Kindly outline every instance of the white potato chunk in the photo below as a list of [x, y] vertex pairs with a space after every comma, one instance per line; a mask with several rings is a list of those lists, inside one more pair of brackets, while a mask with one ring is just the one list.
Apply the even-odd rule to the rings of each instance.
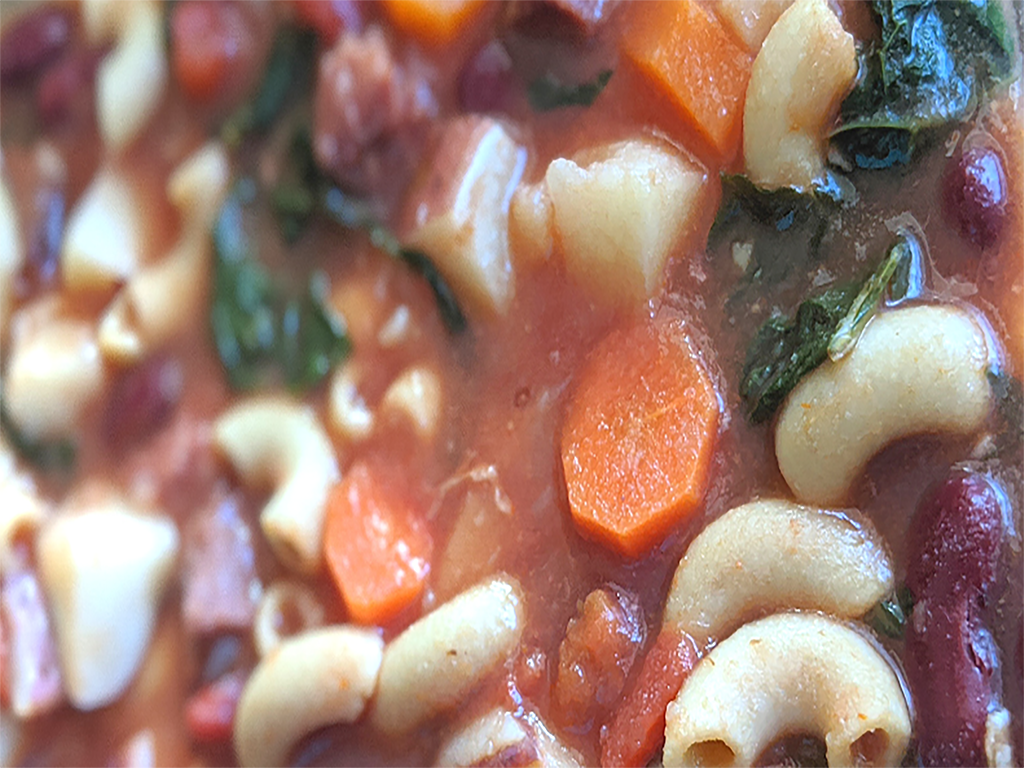
[[500, 577], [467, 590], [410, 626], [385, 648], [375, 705], [370, 717], [374, 727], [387, 734], [406, 734], [430, 718], [455, 707], [494, 669], [514, 653], [523, 632], [523, 609], [520, 585], [508, 577]]
[[597, 160], [587, 163], [585, 158], [552, 160], [544, 177], [551, 200], [556, 236], [562, 246], [566, 267], [571, 277], [601, 298], [614, 303], [635, 303], [652, 296], [660, 286], [664, 267], [680, 236], [692, 225], [705, 198], [707, 174], [672, 146], [650, 140], [633, 140], [605, 147]]
[[13, 282], [24, 260], [24, 252], [18, 217], [13, 198], [4, 179], [0, 176], [0, 333], [6, 328], [6, 322], [9, 315], [13, 291]]
[[788, 608], [818, 610], [837, 617], [858, 619], [894, 589], [893, 565], [884, 542], [869, 520], [854, 510], [828, 510], [798, 505], [785, 500], [759, 500], [734, 508], [706, 527], [688, 548], [675, 573], [665, 610], [664, 623], [686, 631], [702, 648], [710, 641], [721, 640], [746, 618]]
[[446, 129], [430, 173], [412, 197], [416, 225], [408, 238], [409, 245], [426, 253], [451, 284], [457, 295], [478, 311], [492, 315], [506, 313], [514, 294], [514, 280], [508, 241], [508, 213], [511, 196], [525, 163], [525, 151], [511, 138], [502, 125], [491, 118], [474, 115], [455, 119]]
[[75, 707], [87, 711], [113, 702], [131, 682], [146, 653], [161, 597], [173, 572], [178, 546], [178, 534], [173, 522], [163, 517], [140, 513], [112, 494], [65, 508], [43, 529], [37, 541], [36, 556], [54, 623], [68, 698]]
[[796, 0], [771, 28], [753, 64], [744, 110], [744, 158], [747, 172], [753, 182], [766, 187], [792, 186], [806, 188], [823, 176], [825, 156], [825, 133], [834, 117], [841, 101], [858, 74], [853, 36], [845, 31], [826, 0]]
[[340, 476], [332, 445], [317, 417], [311, 410], [297, 403], [269, 398], [254, 398], [235, 405], [217, 419], [214, 425], [213, 443], [226, 456], [244, 482], [255, 487], [274, 487], [274, 492], [259, 515], [261, 528], [276, 555], [286, 566], [305, 574], [316, 573], [322, 562], [323, 522], [328, 493]]
[[142, 209], [133, 186], [121, 173], [108, 168], [98, 172], [69, 215], [62, 244], [61, 266], [64, 285], [71, 290], [106, 290], [133, 275], [142, 259]]
[[756, 54], [760, 49], [771, 28], [782, 14], [791, 4], [793, 0], [717, 0], [713, 7], [722, 19], [744, 43], [750, 52]]
[[10, 354], [3, 392], [5, 407], [14, 423], [30, 438], [39, 438], [65, 436], [74, 430], [83, 411], [103, 389], [105, 374], [94, 329], [90, 323], [60, 316], [54, 302], [44, 299], [20, 310], [13, 317]]
[[925, 433], [973, 434], [982, 427], [993, 403], [987, 372], [991, 358], [985, 332], [966, 310], [946, 305], [917, 305], [882, 313], [870, 322], [850, 354], [837, 362], [828, 361], [801, 380], [782, 406], [775, 433], [776, 454], [780, 470], [798, 500], [818, 504], [842, 504], [869, 460], [881, 449], [898, 438]]
[[818, 614], [778, 614], [743, 626], [702, 659], [667, 710], [664, 767], [715, 765], [753, 765], [763, 750], [777, 738], [791, 733], [810, 733], [825, 740], [828, 766], [897, 766], [908, 745], [912, 725], [902, 686], [890, 663], [862, 633]]

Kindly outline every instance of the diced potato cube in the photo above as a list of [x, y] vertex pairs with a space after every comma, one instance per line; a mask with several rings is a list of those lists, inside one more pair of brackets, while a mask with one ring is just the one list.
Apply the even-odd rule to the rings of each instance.
[[453, 287], [458, 297], [476, 310], [488, 314], [505, 314], [514, 294], [514, 280], [508, 245], [508, 214], [510, 198], [524, 165], [525, 153], [499, 124], [491, 118], [475, 115], [454, 120], [445, 131], [431, 171], [412, 198], [417, 225], [407, 240], [410, 245], [426, 253]]
[[623, 142], [608, 147], [602, 158], [585, 166], [567, 158], [551, 161], [545, 177], [554, 211], [555, 236], [560, 239], [568, 274], [602, 298], [614, 303], [639, 302], [653, 295], [661, 283], [664, 265], [682, 233], [692, 225], [705, 198], [707, 172], [667, 145], [644, 140]]

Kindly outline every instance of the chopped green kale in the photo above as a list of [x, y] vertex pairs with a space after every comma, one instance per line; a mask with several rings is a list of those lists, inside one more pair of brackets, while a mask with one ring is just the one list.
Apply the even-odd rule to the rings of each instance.
[[840, 148], [861, 168], [886, 168], [909, 159], [918, 132], [961, 120], [971, 113], [987, 90], [1014, 77], [1016, 64], [1014, 35], [998, 0], [874, 0], [871, 8], [881, 30], [880, 39], [861, 53], [861, 75], [857, 85], [842, 104], [840, 124], [832, 136]]
[[604, 70], [598, 74], [594, 80], [575, 85], [564, 83], [549, 73], [531, 82], [528, 87], [527, 96], [531, 107], [538, 112], [545, 112], [560, 108], [574, 106], [590, 106], [604, 89], [612, 76], [613, 70]]
[[880, 634], [893, 639], [903, 638], [907, 621], [913, 609], [913, 598], [908, 588], [904, 584], [894, 594], [879, 602], [866, 616], [868, 624]]

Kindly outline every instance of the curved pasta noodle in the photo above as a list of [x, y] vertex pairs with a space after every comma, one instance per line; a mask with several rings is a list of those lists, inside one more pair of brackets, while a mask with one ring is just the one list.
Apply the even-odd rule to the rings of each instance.
[[829, 766], [897, 766], [908, 745], [911, 729], [910, 715], [901, 683], [890, 664], [866, 638], [853, 629], [817, 614], [778, 614], [743, 626], [711, 651], [695, 669], [667, 710], [664, 766], [751, 765], [773, 740], [788, 733], [811, 733], [824, 738]]
[[74, 706], [87, 711], [113, 702], [131, 682], [146, 653], [162, 594], [172, 575], [178, 548], [178, 533], [170, 519], [134, 510], [112, 492], [82, 501], [70, 501], [44, 528], [37, 539], [36, 556], [43, 585], [51, 610], [68, 698]]
[[47, 505], [40, 497], [30, 474], [18, 472], [13, 454], [5, 443], [0, 439], [0, 577], [7, 573], [18, 564], [18, 559], [15, 555], [15, 546], [18, 541], [25, 540], [31, 541], [44, 520], [47, 512]]
[[234, 745], [241, 766], [278, 766], [286, 764], [289, 750], [303, 736], [315, 729], [333, 723], [352, 723], [361, 716], [376, 686], [382, 658], [383, 642], [377, 634], [368, 630], [347, 626], [337, 626], [311, 630], [283, 641], [276, 652], [263, 659], [253, 672], [243, 691], [236, 714], [234, 728]]
[[170, 339], [200, 312], [200, 303], [207, 287], [211, 249], [209, 230], [229, 185], [230, 169], [226, 152], [220, 142], [210, 142], [178, 166], [168, 183], [167, 194], [181, 212], [183, 223], [177, 244], [160, 261], [137, 272], [111, 303], [99, 325], [99, 342], [105, 355], [123, 361], [133, 361]]
[[841, 618], [858, 618], [893, 590], [893, 567], [883, 540], [869, 520], [854, 510], [834, 511], [803, 506], [782, 500], [758, 500], [733, 509], [705, 528], [687, 549], [676, 570], [666, 606], [664, 622], [688, 633], [702, 647], [712, 640], [721, 639], [754, 613], [764, 614], [791, 608], [818, 610]]
[[12, 420], [24, 434], [33, 439], [66, 435], [73, 430], [82, 411], [102, 390], [105, 374], [94, 329], [90, 323], [61, 316], [59, 302], [44, 298], [19, 310], [12, 319], [11, 348], [3, 392], [5, 407]]
[[10, 309], [14, 279], [24, 260], [24, 255], [20, 226], [14, 201], [2, 176], [0, 176], [0, 333], [5, 329]]
[[328, 408], [329, 423], [334, 432], [348, 440], [354, 442], [364, 439], [370, 435], [375, 425], [375, 416], [359, 392], [358, 385], [361, 372], [356, 362], [350, 360], [337, 368], [332, 377], [329, 391]]
[[217, 448], [228, 458], [243, 481], [256, 486], [272, 486], [276, 489], [259, 516], [261, 528], [278, 558], [287, 566], [308, 575], [319, 569], [322, 559], [323, 521], [328, 492], [340, 476], [332, 446], [320, 423], [311, 410], [293, 402], [268, 398], [255, 398], [235, 405], [218, 418], [214, 426], [213, 441]]
[[383, 395], [380, 406], [381, 413], [397, 418], [404, 418], [410, 423], [418, 436], [423, 439], [430, 440], [435, 436], [442, 406], [442, 391], [440, 378], [436, 372], [429, 367], [418, 365], [407, 368], [394, 379]]
[[115, 38], [115, 48], [101, 63], [96, 76], [96, 113], [101, 135], [106, 145], [116, 151], [128, 145], [147, 124], [159, 105], [168, 81], [167, 64], [163, 39], [163, 11], [160, 4], [151, 0], [134, 0], [128, 3], [117, 0], [84, 0], [82, 12], [83, 24], [90, 40], [94, 45]]
[[[309, 587], [298, 581], [277, 581], [264, 591], [256, 611], [253, 627], [254, 644], [260, 657], [266, 657], [279, 647], [289, 636], [321, 626], [324, 620], [325, 612], [323, 606]], [[282, 632], [282, 626], [294, 621], [297, 617], [301, 625], [294, 631], [286, 634]]]
[[911, 435], [938, 432], [968, 435], [980, 430], [992, 407], [992, 394], [987, 375], [991, 356], [985, 332], [967, 311], [953, 306], [917, 305], [885, 312], [872, 320], [849, 355], [837, 362], [827, 361], [803, 379], [789, 395], [778, 418], [775, 436], [776, 454], [780, 470], [798, 500], [819, 504], [841, 504], [873, 455], [894, 440]]
[[389, 644], [384, 654], [375, 705], [370, 720], [382, 732], [394, 734], [408, 732], [429, 718], [455, 706], [491, 671], [515, 651], [523, 629], [523, 608], [519, 584], [506, 575], [467, 590], [416, 622]]

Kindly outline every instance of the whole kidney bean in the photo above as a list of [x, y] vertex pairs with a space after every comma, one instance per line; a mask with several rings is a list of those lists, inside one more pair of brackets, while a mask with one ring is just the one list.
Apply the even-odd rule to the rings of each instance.
[[107, 441], [112, 447], [125, 447], [154, 431], [171, 415], [180, 397], [183, 385], [183, 374], [179, 361], [159, 353], [127, 371], [114, 383], [108, 403], [105, 422]]
[[984, 742], [988, 709], [993, 696], [992, 683], [998, 669], [997, 652], [993, 638], [983, 626], [978, 615], [977, 601], [965, 594], [948, 601], [926, 599], [916, 605], [907, 629], [904, 661], [907, 679], [914, 697], [919, 750], [924, 766], [986, 766]]
[[1003, 519], [1002, 496], [988, 476], [966, 470], [955, 470], [923, 498], [911, 523], [908, 539], [908, 559], [907, 584], [916, 600], [937, 596], [944, 601], [956, 594], [982, 596], [995, 579], [996, 567], [1003, 535]]
[[66, 48], [70, 40], [71, 28], [70, 12], [66, 8], [49, 6], [27, 13], [12, 24], [5, 32], [0, 40], [0, 82], [6, 85], [37, 74], [44, 65], [53, 60]]
[[951, 160], [944, 179], [944, 198], [946, 214], [957, 228], [961, 236], [982, 248], [991, 247], [998, 239], [1005, 221], [1008, 190], [1001, 157], [994, 149], [976, 145]]

